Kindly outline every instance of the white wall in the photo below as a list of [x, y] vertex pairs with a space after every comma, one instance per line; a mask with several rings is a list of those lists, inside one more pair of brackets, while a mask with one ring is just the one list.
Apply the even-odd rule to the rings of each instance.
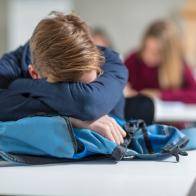
[[7, 36], [5, 35], [7, 35], [6, 22], [6, 17], [7, 11], [6, 13], [7, 8], [6, 4], [6, 0], [0, 0], [0, 54], [1, 54], [5, 51], [6, 47]]
[[7, 45], [7, 50], [11, 50], [26, 42], [30, 37], [36, 25], [39, 21], [41, 19], [49, 14], [52, 10], [56, 10], [63, 11], [69, 13], [73, 6], [72, 1], [70, 0], [7, 0], [9, 12], [7, 20], [7, 33], [8, 31], [7, 40], [8, 40]]
[[99, 26], [104, 27], [111, 36], [112, 40], [113, 40], [117, 50], [123, 54], [126, 54], [130, 49], [135, 48], [138, 44], [142, 33], [144, 29], [149, 23], [155, 19], [160, 18], [170, 17], [175, 18], [179, 10], [182, 6], [186, 0], [75, 0], [75, 9], [78, 14], [88, 21], [90, 25], [95, 26]]
[[25, 43], [30, 37], [35, 26], [39, 20], [47, 15], [52, 10], [61, 10], [68, 12], [73, 9], [93, 26], [100, 26], [105, 28], [111, 36], [115, 47], [118, 51], [124, 55], [130, 50], [138, 45], [142, 33], [144, 29], [152, 20], [163, 17], [170, 17], [175, 18], [179, 9], [181, 8], [185, 1], [186, 0], [0, 0], [0, 54], [4, 51], [14, 49], [19, 45]]

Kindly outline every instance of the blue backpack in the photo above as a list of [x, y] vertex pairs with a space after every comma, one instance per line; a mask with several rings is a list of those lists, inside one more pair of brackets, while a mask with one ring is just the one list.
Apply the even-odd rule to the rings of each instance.
[[35, 116], [31, 117], [27, 117], [16, 121], [0, 122], [0, 157], [4, 160], [20, 164], [35, 164], [58, 163], [68, 161], [77, 161], [101, 158], [110, 158], [117, 161], [131, 159], [135, 158], [148, 160], [164, 158], [172, 155], [175, 156], [177, 161], [179, 161], [179, 155], [187, 155], [183, 148], [185, 147], [188, 142], [187, 136], [174, 127], [162, 125], [154, 125], [146, 127], [144, 121], [140, 120], [125, 122], [117, 118], [114, 119], [124, 128], [124, 130], [128, 133], [122, 145], [118, 145], [99, 134], [91, 130], [85, 129], [72, 128], [69, 118], [57, 116]]

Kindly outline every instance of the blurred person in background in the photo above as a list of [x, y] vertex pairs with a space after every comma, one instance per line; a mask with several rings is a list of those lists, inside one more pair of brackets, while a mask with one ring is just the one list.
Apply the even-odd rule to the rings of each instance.
[[108, 34], [104, 29], [100, 28], [96, 27], [98, 28], [95, 28], [91, 30], [92, 32], [92, 34], [93, 40], [96, 45], [106, 47], [113, 48], [113, 45], [111, 40]]
[[135, 95], [139, 93], [146, 95], [150, 97], [157, 97], [163, 100], [177, 101], [181, 101], [187, 103], [196, 103], [196, 82], [193, 75], [192, 71], [185, 61], [184, 57], [182, 44], [180, 34], [176, 26], [170, 21], [161, 21], [161, 20], [153, 23], [148, 27], [144, 35], [142, 40], [141, 47], [136, 51], [130, 54], [125, 61], [129, 71], [129, 81], [127, 86], [125, 90], [125, 95], [128, 97]]

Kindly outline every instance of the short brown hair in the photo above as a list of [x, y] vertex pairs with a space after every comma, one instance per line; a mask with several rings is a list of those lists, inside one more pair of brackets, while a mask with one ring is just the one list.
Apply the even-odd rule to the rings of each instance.
[[75, 15], [65, 15], [60, 12], [52, 12], [50, 16], [40, 21], [34, 31], [32, 36], [30, 40], [30, 47], [32, 62], [33, 65], [42, 77], [50, 78], [49, 79], [50, 82], [73, 82], [78, 81], [81, 77], [83, 73], [93, 70], [96, 70], [99, 74], [101, 71], [101, 65], [104, 61], [104, 57], [102, 55], [100, 51], [95, 45], [92, 40], [90, 31], [88, 25], [79, 17]]

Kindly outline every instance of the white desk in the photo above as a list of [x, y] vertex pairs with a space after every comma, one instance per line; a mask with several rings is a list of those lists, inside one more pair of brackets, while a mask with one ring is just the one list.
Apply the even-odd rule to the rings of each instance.
[[154, 100], [155, 106], [155, 121], [162, 122], [167, 122], [174, 121], [176, 122], [181, 121], [196, 122], [196, 104], [186, 104], [179, 102], [167, 102], [159, 100]]
[[189, 152], [189, 157], [181, 157], [180, 163], [175, 163], [169, 162], [170, 159], [164, 162], [144, 161], [125, 161], [115, 164], [107, 161], [75, 163], [74, 164], [70, 163], [58, 165], [42, 166], [14, 167], [0, 167], [0, 194], [37, 195], [49, 195], [88, 196], [117, 196], [121, 195], [126, 196], [186, 196], [196, 176], [196, 151]]

